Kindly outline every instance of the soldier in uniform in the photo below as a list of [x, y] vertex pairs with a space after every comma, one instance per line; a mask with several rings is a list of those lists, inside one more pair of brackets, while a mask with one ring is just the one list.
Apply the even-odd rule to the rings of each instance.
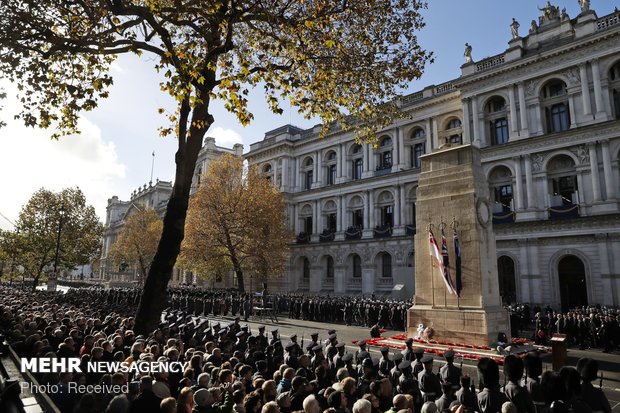
[[403, 360], [407, 360], [411, 362], [412, 362], [416, 359], [414, 355], [414, 350], [412, 346], [414, 340], [410, 337], [405, 340], [405, 343], [406, 347], [402, 352], [403, 356]]
[[504, 393], [507, 397], [516, 407], [519, 413], [536, 413], [536, 411], [531, 396], [525, 387], [520, 386], [520, 381], [523, 375], [524, 368], [523, 361], [518, 357], [514, 355], [508, 355], [504, 360], [504, 366], [503, 368], [505, 377], [507, 377], [508, 382], [504, 387]]
[[334, 333], [329, 334], [327, 343], [326, 344], [326, 355], [327, 359], [331, 362], [338, 351], [336, 347], [338, 343], [337, 338], [337, 336], [334, 331]]
[[454, 359], [454, 354], [455, 354], [453, 350], [447, 350], [443, 355], [446, 360], [446, 364], [440, 368], [440, 378], [442, 383], [448, 381], [452, 386], [453, 392], [456, 392], [460, 387], [460, 378], [462, 373], [461, 369], [453, 365]]
[[335, 347], [337, 351], [337, 353], [331, 358], [330, 363], [334, 376], [338, 369], [339, 369], [345, 366], [345, 364], [343, 360], [342, 359], [345, 354], [345, 345], [343, 341], [342, 343], [338, 343]]
[[421, 361], [424, 355], [424, 349], [420, 347], [418, 347], [414, 349], [414, 354], [415, 360], [413, 363], [413, 373], [414, 377], [418, 377], [420, 372], [424, 369], [424, 367]]
[[595, 388], [591, 383], [598, 378], [598, 363], [596, 360], [589, 358], [581, 358], [577, 364], [577, 369], [581, 375], [582, 381], [581, 396], [583, 401], [595, 412], [611, 413], [611, 407], [607, 398], [600, 388]]
[[478, 406], [476, 394], [470, 389], [471, 381], [469, 376], [466, 374], [460, 377], [461, 388], [456, 392], [456, 398], [467, 410], [472, 412], [477, 410]]
[[401, 364], [402, 358], [402, 354], [400, 353], [396, 353], [393, 358], [394, 366], [390, 371], [389, 374], [389, 378], [393, 388], [396, 388], [398, 384], [401, 373], [399, 367], [400, 362]]
[[381, 358], [379, 362], [379, 374], [383, 377], [389, 377], [390, 370], [394, 367], [394, 363], [389, 357], [389, 347], [385, 346], [380, 349], [381, 354]]
[[260, 349], [264, 351], [268, 345], [268, 340], [266, 336], [265, 335], [265, 327], [266, 326], [262, 325], [258, 327], [258, 329], [257, 342]]
[[449, 409], [450, 404], [455, 400], [454, 391], [452, 385], [452, 383], [448, 381], [444, 381], [441, 385], [442, 395], [440, 398], [435, 401], [437, 407], [437, 411], [440, 412], [444, 411], [445, 409]]
[[271, 332], [272, 336], [269, 342], [269, 345], [274, 346], [278, 342], [280, 342], [280, 338], [278, 336], [278, 329], [276, 328], [274, 329], [272, 329]]
[[357, 370], [354, 368], [352, 363], [353, 359], [353, 354], [351, 353], [347, 353], [342, 357], [342, 361], [344, 362], [349, 374], [349, 377], [351, 377], [357, 380], [358, 376]]
[[365, 339], [360, 339], [357, 344], [359, 348], [360, 349], [355, 352], [355, 361], [357, 365], [361, 364], [361, 361], [359, 355], [362, 352], [366, 352], [367, 355], [366, 347], [366, 343]]
[[325, 358], [323, 352], [323, 348], [319, 343], [312, 348], [312, 352], [314, 355], [311, 360], [311, 367], [313, 371], [320, 365], [322, 360]]
[[296, 354], [299, 355], [303, 354], [302, 353], [302, 350], [300, 346], [297, 342], [297, 334], [293, 334], [288, 337], [290, 338], [290, 342], [292, 342], [296, 350]]
[[540, 381], [540, 377], [542, 373], [542, 362], [538, 354], [529, 353], [524, 357], [525, 377], [525, 381], [524, 386], [528, 391], [538, 412], [546, 406], [544, 395]]
[[438, 377], [432, 372], [433, 366], [433, 358], [429, 355], [425, 355], [420, 361], [424, 366], [424, 370], [418, 374], [419, 387], [422, 393], [423, 399], [424, 402], [431, 401], [435, 401], [440, 395], [441, 391], [441, 387]]
[[502, 406], [507, 400], [506, 396], [499, 391], [499, 369], [497, 364], [494, 360], [485, 357], [480, 359], [477, 366], [483, 389], [477, 396], [478, 402], [478, 407], [477, 411], [481, 413], [496, 413], [500, 411]]

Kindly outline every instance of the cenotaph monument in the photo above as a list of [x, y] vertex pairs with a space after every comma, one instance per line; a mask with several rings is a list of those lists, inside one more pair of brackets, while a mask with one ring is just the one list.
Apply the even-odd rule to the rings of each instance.
[[[468, 144], [440, 149], [422, 157], [422, 167], [416, 199], [416, 219], [418, 230], [415, 236], [415, 288], [414, 305], [408, 310], [407, 333], [410, 337], [416, 336], [419, 323], [434, 330], [433, 338], [441, 342], [488, 345], [497, 341], [498, 331], [510, 336], [510, 322], [508, 313], [502, 306], [499, 293], [495, 239], [492, 227], [492, 211], [489, 200], [489, 187], [481, 166], [479, 149]], [[449, 253], [450, 269], [453, 285], [456, 285], [454, 265], [456, 261], [453, 239], [453, 227], [455, 227], [460, 241], [462, 269], [462, 290], [459, 297], [448, 292], [442, 273], [430, 255], [429, 229], [433, 231], [441, 253], [441, 230], [444, 226]]]

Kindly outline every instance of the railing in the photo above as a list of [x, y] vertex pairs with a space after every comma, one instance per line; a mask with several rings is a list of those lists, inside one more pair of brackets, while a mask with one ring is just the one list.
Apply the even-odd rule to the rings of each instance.
[[333, 288], [334, 282], [334, 278], [329, 278], [327, 277], [323, 279], [323, 287], [327, 287], [332, 286]]
[[306, 232], [302, 232], [298, 234], [296, 238], [297, 244], [305, 244], [310, 242], [310, 234], [304, 233]]
[[553, 206], [548, 208], [549, 218], [551, 220], [558, 220], [578, 218], [580, 216], [579, 211], [579, 206], [576, 204], [569, 204], [565, 205]]
[[381, 277], [377, 279], [377, 284], [384, 287], [387, 286], [392, 286], [393, 284], [393, 278], [391, 277]]
[[383, 176], [391, 173], [392, 166], [391, 162], [390, 164], [380, 165], [376, 167], [375, 176]]
[[322, 242], [329, 242], [334, 241], [335, 237], [335, 232], [331, 230], [327, 230], [327, 229], [320, 234], [319, 235], [319, 241]]
[[357, 277], [355, 278], [351, 278], [347, 279], [347, 289], [350, 290], [360, 290], [362, 287], [362, 281], [361, 277]]
[[505, 54], [500, 55], [488, 58], [477, 63], [476, 64], [476, 72], [479, 72], [487, 70], [505, 63]]
[[405, 227], [405, 231], [406, 235], [410, 236], [414, 236], [416, 233], [416, 226], [414, 225], [406, 225]]
[[374, 230], [374, 237], [377, 238], [384, 238], [391, 237], [392, 235], [392, 227], [388, 226], [377, 226]]
[[362, 237], [362, 228], [350, 227], [345, 231], [345, 238], [346, 240], [350, 240], [361, 239]]
[[403, 97], [402, 102], [403, 105], [406, 106], [423, 99], [423, 91], [420, 91]]
[[454, 89], [454, 85], [450, 82], [449, 82], [436, 86], [434, 91], [436, 95], [437, 95], [449, 92], [453, 90]]
[[515, 213], [511, 211], [507, 212], [505, 212], [493, 213], [493, 224], [505, 224], [514, 223], [515, 221]]
[[604, 30], [616, 25], [620, 24], [620, 12], [614, 12], [616, 13], [600, 18], [597, 22], [597, 30]]

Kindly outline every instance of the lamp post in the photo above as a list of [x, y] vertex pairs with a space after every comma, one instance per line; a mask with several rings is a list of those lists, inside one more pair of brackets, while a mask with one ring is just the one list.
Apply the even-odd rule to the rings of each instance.
[[61, 232], [62, 230], [63, 219], [66, 211], [64, 205], [61, 205], [61, 206], [59, 210], [59, 221], [57, 234], [56, 247], [54, 263], [54, 276], [57, 277], [57, 269], [59, 257], [60, 243]]

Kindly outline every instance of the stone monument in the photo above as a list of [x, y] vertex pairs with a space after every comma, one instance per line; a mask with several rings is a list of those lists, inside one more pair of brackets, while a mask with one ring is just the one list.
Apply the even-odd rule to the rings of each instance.
[[441, 222], [445, 225], [453, 285], [455, 285], [455, 262], [452, 224], [454, 220], [460, 241], [462, 264], [462, 290], [459, 297], [448, 292], [440, 269], [432, 266], [428, 231], [419, 230], [415, 236], [415, 290], [414, 305], [408, 310], [407, 331], [408, 336], [415, 337], [419, 323], [434, 330], [434, 339], [443, 342], [488, 345], [497, 341], [498, 332], [504, 332], [510, 337], [510, 322], [508, 313], [502, 306], [499, 293], [495, 239], [492, 227], [492, 212], [489, 200], [489, 188], [480, 164], [480, 149], [467, 144], [440, 149], [430, 154], [422, 156], [422, 169], [417, 192], [416, 209], [416, 221], [419, 228], [434, 228], [434, 234], [441, 252]]

